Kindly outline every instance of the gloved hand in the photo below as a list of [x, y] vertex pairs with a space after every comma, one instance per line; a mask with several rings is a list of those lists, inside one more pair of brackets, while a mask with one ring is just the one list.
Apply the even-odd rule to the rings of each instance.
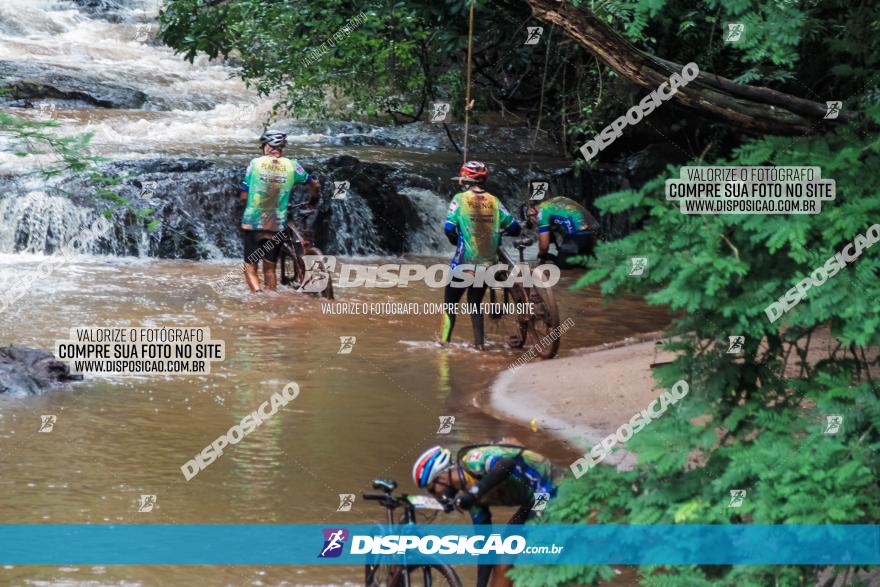
[[464, 511], [468, 510], [475, 505], [476, 501], [476, 497], [473, 493], [465, 492], [460, 492], [455, 499], [455, 506], [459, 509]]

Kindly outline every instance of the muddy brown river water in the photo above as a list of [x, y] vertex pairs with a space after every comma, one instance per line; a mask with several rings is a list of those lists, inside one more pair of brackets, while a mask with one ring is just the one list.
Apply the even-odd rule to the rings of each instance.
[[[204, 376], [136, 376], [88, 377], [71, 391], [24, 398], [0, 397], [0, 523], [370, 523], [382, 519], [382, 510], [358, 499], [351, 512], [336, 512], [340, 493], [362, 494], [376, 477], [395, 478], [403, 490], [413, 492], [410, 465], [419, 452], [440, 441], [454, 445], [495, 439], [512, 434], [565, 465], [572, 452], [549, 435], [492, 418], [477, 407], [497, 373], [521, 355], [496, 338], [484, 354], [469, 349], [470, 324], [464, 316], [456, 327], [456, 344], [443, 348], [435, 343], [439, 315], [324, 315], [320, 300], [291, 292], [252, 296], [240, 284], [217, 293], [207, 284], [235, 267], [232, 261], [211, 263], [83, 257], [36, 285], [36, 290], [0, 316], [0, 345], [17, 344], [49, 349], [74, 326], [209, 326], [213, 338], [225, 340], [227, 357]], [[363, 571], [348, 567], [246, 567], [46, 566], [0, 568], [0, 585], [258, 585], [358, 583]], [[558, 290], [562, 319], [573, 317], [575, 326], [564, 334], [561, 353], [663, 326], [666, 314], [637, 300], [622, 300], [606, 308], [595, 290], [570, 290], [574, 275], [564, 275]], [[183, 463], [291, 380], [300, 384], [300, 396], [187, 483], [179, 469]], [[337, 299], [352, 302], [439, 302], [440, 293], [423, 285], [402, 289], [338, 289]], [[0, 285], [35, 267], [40, 256], [0, 256]], [[136, 511], [140, 494], [157, 495], [156, 507], [149, 514]], [[456, 416], [452, 434], [437, 435], [439, 416]], [[42, 414], [58, 415], [52, 433], [37, 433]], [[338, 354], [341, 336], [357, 337], [351, 354]], [[459, 569], [466, 578], [473, 570]]]

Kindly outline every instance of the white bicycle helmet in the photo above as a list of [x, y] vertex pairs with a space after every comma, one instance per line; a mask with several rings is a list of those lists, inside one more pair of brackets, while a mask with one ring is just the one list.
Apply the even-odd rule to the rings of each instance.
[[260, 136], [260, 146], [268, 144], [270, 147], [277, 148], [282, 148], [286, 146], [287, 142], [287, 134], [277, 130], [267, 130]]

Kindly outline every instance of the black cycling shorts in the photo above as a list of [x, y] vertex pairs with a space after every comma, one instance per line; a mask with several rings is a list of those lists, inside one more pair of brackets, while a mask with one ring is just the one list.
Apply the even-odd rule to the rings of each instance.
[[277, 262], [281, 251], [283, 232], [274, 233], [269, 231], [249, 230], [243, 230], [244, 258], [244, 263], [256, 265], [261, 259], [273, 263]]

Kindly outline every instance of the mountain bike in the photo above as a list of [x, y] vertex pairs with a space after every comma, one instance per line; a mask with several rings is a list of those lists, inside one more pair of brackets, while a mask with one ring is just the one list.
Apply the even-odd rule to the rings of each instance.
[[[489, 302], [493, 304], [504, 304], [500, 312], [490, 312], [488, 316], [495, 329], [505, 335], [507, 344], [512, 348], [522, 348], [527, 345], [543, 359], [553, 358], [557, 354], [560, 343], [560, 335], [551, 335], [560, 325], [558, 306], [552, 288], [546, 287], [525, 286], [521, 283], [516, 283], [509, 287], [489, 289]], [[519, 263], [515, 262], [503, 247], [499, 247], [499, 262], [508, 266], [507, 271], [498, 273], [498, 281], [505, 280], [516, 265], [525, 265], [524, 250], [533, 244], [532, 239], [525, 238], [516, 240], [514, 244], [518, 251]], [[532, 279], [546, 282], [549, 278], [545, 271], [532, 270]], [[534, 304], [534, 312], [520, 311], [515, 305]], [[514, 304], [514, 310], [509, 312], [507, 304]]]
[[[334, 299], [332, 275], [320, 258], [323, 254], [317, 247], [311, 246], [310, 240], [299, 231], [291, 220], [288, 220], [285, 227], [279, 259], [281, 270], [280, 280], [282, 285], [291, 287], [301, 292], [318, 294], [327, 299]], [[311, 265], [307, 267], [303, 255], [315, 256], [319, 258], [310, 259]], [[304, 209], [300, 214], [303, 219], [313, 211]], [[293, 208], [301, 207], [301, 203]]]
[[[409, 587], [417, 585], [430, 587], [436, 583], [453, 587], [462, 587], [461, 580], [451, 566], [444, 564], [418, 564], [410, 565], [377, 563], [365, 565], [365, 586], [370, 587]], [[441, 511], [450, 512], [453, 508], [452, 503], [442, 503], [431, 497], [424, 495], [409, 496], [404, 494], [399, 497], [392, 495], [397, 486], [396, 481], [377, 479], [372, 484], [373, 489], [382, 490], [382, 494], [363, 494], [363, 499], [378, 501], [387, 511], [387, 523], [389, 527], [395, 525], [394, 511], [399, 508], [404, 508], [397, 523], [401, 525], [416, 524], [416, 510], [435, 510], [431, 520]]]

